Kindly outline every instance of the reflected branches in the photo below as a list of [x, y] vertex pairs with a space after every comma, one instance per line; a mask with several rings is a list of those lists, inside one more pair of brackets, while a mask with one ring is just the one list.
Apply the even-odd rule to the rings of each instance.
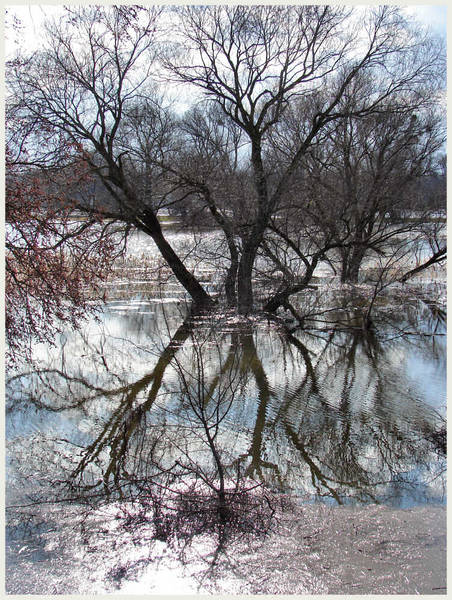
[[[28, 501], [35, 503], [51, 501], [85, 508], [89, 513], [113, 506], [120, 528], [138, 533], [140, 540], [169, 543], [183, 555], [202, 535], [216, 540], [204, 573], [206, 578], [236, 539], [248, 535], [255, 539], [272, 529], [282, 492], [304, 498], [329, 499], [338, 504], [351, 502], [403, 502], [405, 498], [439, 494], [444, 477], [445, 419], [409, 394], [409, 375], [402, 370], [405, 349], [412, 347], [380, 330], [376, 332], [345, 324], [345, 312], [337, 328], [289, 331], [273, 326], [258, 325], [246, 319], [216, 319], [209, 315], [190, 315], [175, 329], [169, 315], [159, 336], [153, 331], [148, 347], [132, 343], [122, 352], [112, 357], [107, 332], [96, 345], [84, 340], [78, 348], [79, 355], [89, 352], [96, 366], [84, 373], [68, 342], [66, 359], [61, 359], [58, 368], [42, 366], [35, 371], [13, 376], [8, 382], [11, 418], [25, 408], [14, 405], [14, 398], [31, 383], [40, 393], [28, 395], [29, 406], [49, 418], [49, 428], [32, 439], [15, 437], [10, 454], [17, 484], [31, 490]], [[417, 347], [431, 343], [422, 336], [416, 336]], [[63, 427], [50, 419], [66, 417]], [[415, 328], [414, 312], [405, 317]], [[134, 371], [127, 373], [124, 365], [136, 364]], [[120, 570], [110, 576], [122, 578]], [[117, 332], [112, 338], [118, 344]]]

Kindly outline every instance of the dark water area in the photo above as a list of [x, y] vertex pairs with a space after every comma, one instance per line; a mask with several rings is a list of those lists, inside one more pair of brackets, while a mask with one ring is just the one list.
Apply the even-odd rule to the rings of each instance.
[[[98, 553], [111, 532], [101, 524], [120, 520], [122, 535], [133, 536], [144, 523], [149, 524], [148, 535], [157, 543], [167, 543], [171, 536], [186, 540], [230, 527], [243, 534], [257, 536], [268, 529], [276, 504], [289, 499], [295, 507], [320, 502], [329, 505], [383, 505], [397, 509], [445, 504], [446, 346], [444, 313], [422, 303], [413, 303], [399, 316], [387, 311], [373, 332], [364, 331], [352, 313], [335, 314], [308, 330], [284, 331], [269, 321], [241, 319], [226, 313], [188, 318], [183, 304], [142, 297], [133, 300], [109, 302], [98, 320], [90, 320], [80, 332], [64, 334], [54, 347], [36, 346], [34, 365], [25, 365], [6, 380], [7, 491], [7, 558], [10, 593], [62, 593], [55, 583], [65, 571], [65, 593], [81, 592], [75, 566], [68, 577], [65, 553], [72, 555], [78, 546]], [[112, 566], [108, 576], [113, 584], [131, 573]], [[62, 548], [60, 532], [70, 530], [71, 548]], [[25, 574], [33, 584], [23, 584]], [[50, 583], [42, 588], [43, 577]]]

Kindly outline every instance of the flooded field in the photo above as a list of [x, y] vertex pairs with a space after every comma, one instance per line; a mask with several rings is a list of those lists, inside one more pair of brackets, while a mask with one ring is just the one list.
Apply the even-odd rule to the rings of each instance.
[[446, 594], [447, 414], [446, 409], [447, 173], [445, 7], [362, 6], [320, 5], [82, 5], [8, 7], [5, 23], [5, 343], [5, 591], [12, 595], [261, 595]]
[[98, 318], [88, 321], [81, 331], [64, 333], [54, 347], [36, 346], [34, 363], [10, 375], [7, 381], [7, 592], [18, 594], [137, 593], [445, 593], [446, 355], [445, 316], [441, 309], [419, 300], [407, 304], [402, 315], [381, 307], [375, 332], [364, 333], [353, 308], [329, 313], [328, 318], [291, 332], [268, 320], [239, 318], [225, 312], [191, 317], [181, 295], [139, 291], [110, 301]]

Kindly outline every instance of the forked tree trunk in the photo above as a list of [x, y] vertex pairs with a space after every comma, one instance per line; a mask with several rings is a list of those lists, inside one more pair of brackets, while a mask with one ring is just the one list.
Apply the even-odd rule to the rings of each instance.
[[352, 249], [348, 248], [343, 251], [342, 254], [341, 282], [344, 283], [350, 282], [351, 283], [356, 283], [358, 282], [361, 265], [365, 255], [366, 249], [362, 247], [354, 248]]
[[230, 254], [230, 265], [227, 271], [224, 287], [225, 287], [226, 300], [229, 308], [236, 307], [237, 301], [237, 293], [236, 289], [237, 273], [239, 265], [239, 254], [235, 240], [233, 227], [230, 222], [218, 209], [212, 198], [210, 188], [205, 184], [202, 189], [205, 200], [213, 217], [224, 233]]

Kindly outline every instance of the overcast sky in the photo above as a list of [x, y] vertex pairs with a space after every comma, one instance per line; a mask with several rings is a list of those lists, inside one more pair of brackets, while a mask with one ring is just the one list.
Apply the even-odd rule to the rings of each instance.
[[406, 8], [406, 9], [409, 14], [413, 14], [416, 18], [430, 28], [436, 33], [446, 38], [447, 36], [447, 5], [412, 5]]
[[[14, 44], [11, 36], [6, 31], [6, 50], [7, 54], [13, 50], [13, 46], [22, 45], [24, 42], [29, 49], [36, 45], [39, 38], [39, 33], [40, 25], [45, 14], [56, 12], [61, 9], [62, 3], [54, 3], [48, 2], [43, 4], [35, 3], [31, 3], [20, 5], [8, 4], [7, 9], [11, 14], [15, 14], [21, 21], [23, 25], [23, 29], [19, 40]], [[445, 38], [447, 37], [447, 9], [446, 5], [413, 5], [405, 5], [406, 12], [411, 15], [429, 28], [435, 33]], [[103, 3], [98, 1], [92, 3], [101, 4]]]

